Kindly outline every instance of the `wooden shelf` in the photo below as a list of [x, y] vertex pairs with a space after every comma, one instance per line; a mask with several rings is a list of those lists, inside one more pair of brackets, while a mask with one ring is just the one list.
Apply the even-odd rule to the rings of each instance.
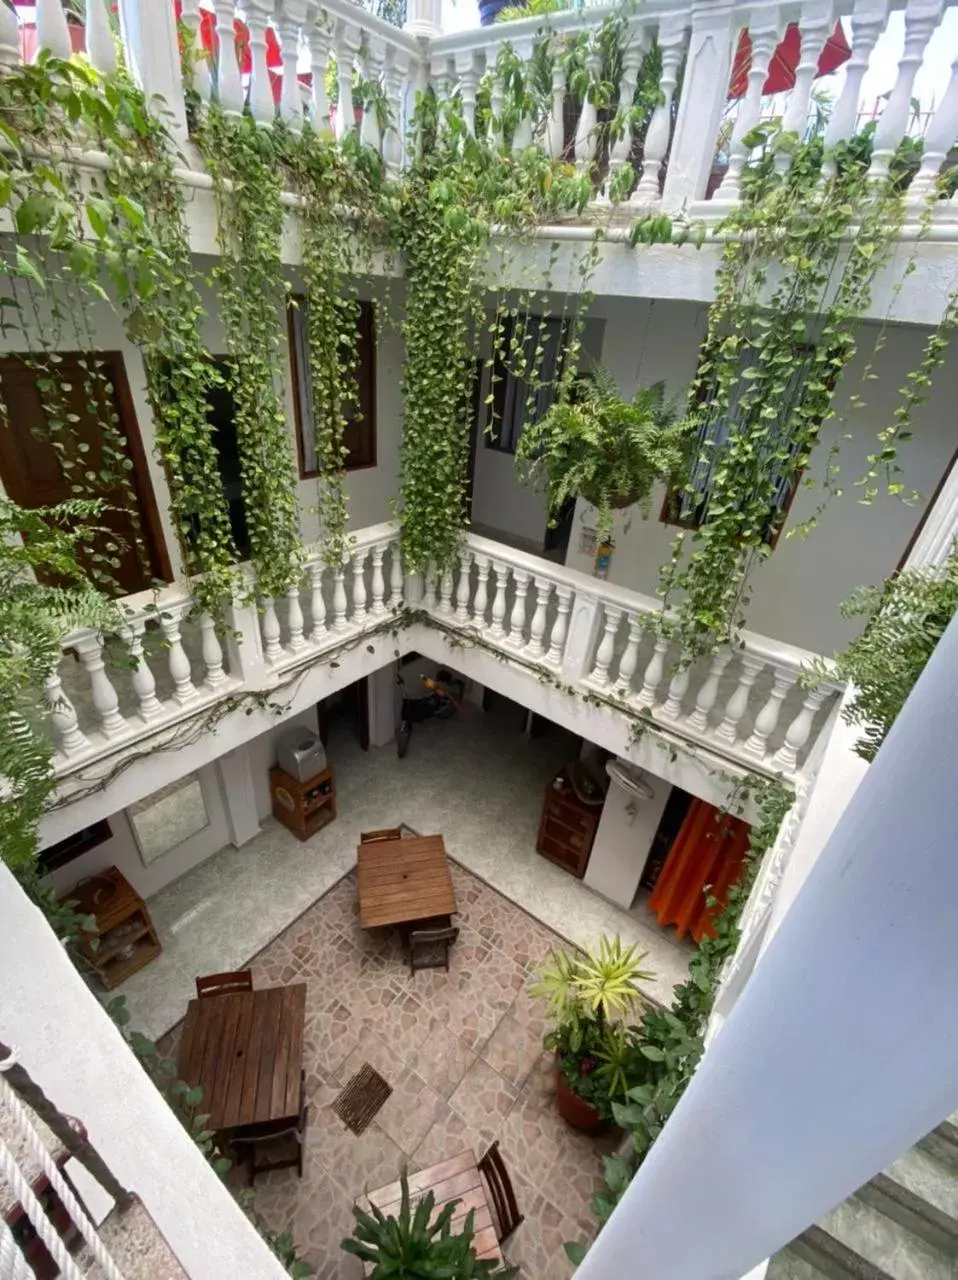
[[334, 770], [331, 766], [302, 782], [275, 765], [270, 771], [270, 788], [273, 816], [303, 841], [308, 840], [337, 816]]
[[107, 988], [111, 989], [161, 954], [162, 947], [144, 902], [116, 867], [110, 869], [82, 881], [66, 894], [64, 898], [76, 900], [78, 910], [93, 916], [96, 923], [96, 945], [81, 944], [85, 956]]
[[[541, 855], [565, 869], [578, 878], [582, 878], [587, 867], [602, 810], [601, 806], [590, 806], [583, 803], [573, 792], [564, 769], [545, 789], [536, 848]], [[555, 786], [557, 779], [561, 785]]]

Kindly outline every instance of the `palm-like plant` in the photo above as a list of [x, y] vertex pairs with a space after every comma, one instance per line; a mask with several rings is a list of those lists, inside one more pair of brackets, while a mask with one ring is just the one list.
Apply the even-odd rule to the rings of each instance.
[[386, 1215], [374, 1205], [369, 1214], [358, 1206], [353, 1207], [356, 1224], [353, 1237], [342, 1240], [340, 1247], [372, 1266], [371, 1280], [476, 1280], [493, 1276], [496, 1280], [510, 1280], [518, 1274], [518, 1268], [503, 1268], [495, 1260], [480, 1260], [474, 1252], [474, 1210], [469, 1211], [460, 1230], [453, 1234], [451, 1227], [452, 1218], [459, 1201], [448, 1202], [434, 1219], [435, 1199], [432, 1191], [426, 1192], [412, 1212], [406, 1170], [401, 1175], [401, 1200], [398, 1216]]
[[545, 484], [551, 516], [556, 517], [568, 498], [582, 497], [596, 507], [596, 529], [600, 542], [612, 537], [615, 510], [636, 505], [647, 515], [652, 487], [660, 479], [673, 484], [680, 482], [687, 456], [684, 424], [677, 422], [674, 405], [665, 398], [663, 383], [638, 389], [630, 401], [622, 398], [614, 378], [601, 366], [596, 367], [589, 378], [578, 384], [574, 398], [558, 400], [538, 421], [525, 426], [516, 451], [517, 465], [526, 478]]

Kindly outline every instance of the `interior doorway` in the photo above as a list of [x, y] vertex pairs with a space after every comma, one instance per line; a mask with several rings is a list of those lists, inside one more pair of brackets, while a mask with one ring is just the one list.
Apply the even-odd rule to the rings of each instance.
[[370, 746], [368, 677], [363, 677], [317, 703], [319, 734], [324, 747], [328, 746], [331, 729], [345, 731], [353, 740], [357, 741], [363, 751], [368, 751]]

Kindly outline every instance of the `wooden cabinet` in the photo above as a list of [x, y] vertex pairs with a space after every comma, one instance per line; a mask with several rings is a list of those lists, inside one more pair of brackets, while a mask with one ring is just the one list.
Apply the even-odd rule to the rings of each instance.
[[331, 766], [306, 781], [298, 781], [276, 765], [270, 771], [270, 788], [273, 816], [303, 841], [308, 840], [337, 816], [334, 773]]
[[82, 881], [65, 895], [65, 900], [75, 900], [79, 912], [93, 916], [96, 923], [97, 945], [81, 944], [85, 957], [96, 971], [106, 987], [112, 989], [161, 953], [162, 948], [144, 902], [117, 868], [111, 867], [103, 872]]
[[536, 849], [539, 853], [579, 878], [583, 877], [588, 863], [602, 809], [600, 805], [588, 805], [579, 799], [569, 784], [567, 775], [564, 769], [545, 789]]

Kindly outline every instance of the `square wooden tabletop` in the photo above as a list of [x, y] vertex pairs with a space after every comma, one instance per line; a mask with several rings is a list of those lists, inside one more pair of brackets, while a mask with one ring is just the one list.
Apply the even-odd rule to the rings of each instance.
[[209, 1114], [207, 1128], [216, 1131], [299, 1117], [306, 983], [292, 985], [210, 996], [189, 1001], [179, 1055], [179, 1075], [190, 1085], [202, 1085], [204, 1094], [200, 1111]]
[[362, 925], [367, 928], [410, 923], [438, 916], [452, 915], [458, 910], [442, 835], [413, 838], [382, 841], [359, 845], [357, 850], [359, 906]]

